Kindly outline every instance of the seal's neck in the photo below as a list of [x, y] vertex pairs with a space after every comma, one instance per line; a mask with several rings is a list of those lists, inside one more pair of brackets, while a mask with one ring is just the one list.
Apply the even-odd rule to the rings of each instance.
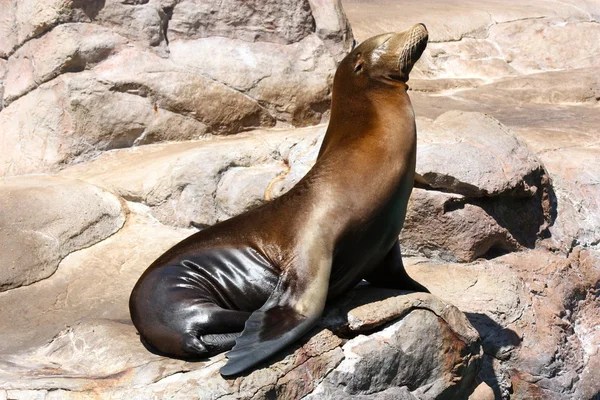
[[407, 145], [411, 148], [415, 141], [414, 115], [408, 94], [406, 84], [400, 83], [394, 86], [375, 81], [366, 88], [351, 86], [334, 85], [330, 122], [319, 156], [329, 149], [339, 144], [347, 145], [350, 141], [361, 140], [369, 140], [391, 148]]

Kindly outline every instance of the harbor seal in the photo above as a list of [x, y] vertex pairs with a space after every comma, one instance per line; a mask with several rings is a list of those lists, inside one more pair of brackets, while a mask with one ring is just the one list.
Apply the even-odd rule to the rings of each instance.
[[143, 274], [133, 289], [129, 303], [132, 320], [144, 341], [159, 352], [169, 356], [187, 359], [203, 358], [233, 348], [227, 355], [228, 363], [220, 370], [223, 376], [238, 375], [266, 359], [298, 339], [314, 326], [328, 300], [342, 295], [363, 279], [382, 287], [424, 291], [428, 290], [410, 278], [403, 267], [398, 241], [414, 179], [416, 154], [416, 130], [414, 116], [406, 85], [411, 69], [426, 47], [428, 35], [424, 25], [419, 24], [404, 32], [379, 35], [360, 44], [340, 63], [334, 79], [330, 122], [314, 166], [288, 193], [257, 208], [193, 234], [160, 256]]

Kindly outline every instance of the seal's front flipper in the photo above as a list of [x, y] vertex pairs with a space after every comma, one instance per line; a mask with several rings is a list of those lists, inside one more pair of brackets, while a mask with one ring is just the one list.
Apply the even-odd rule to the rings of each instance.
[[220, 371], [223, 376], [237, 375], [265, 360], [297, 340], [314, 326], [323, 311], [327, 295], [331, 265], [331, 256], [319, 260], [313, 255], [293, 268], [287, 268], [280, 278], [277, 287], [263, 306], [252, 314], [246, 322], [242, 335], [237, 339], [235, 347], [227, 354], [228, 362]]
[[368, 282], [376, 286], [384, 288], [406, 290], [429, 293], [428, 289], [411, 278], [407, 273], [403, 265], [399, 243], [397, 240], [392, 248], [381, 263], [377, 266], [375, 270], [365, 277]]

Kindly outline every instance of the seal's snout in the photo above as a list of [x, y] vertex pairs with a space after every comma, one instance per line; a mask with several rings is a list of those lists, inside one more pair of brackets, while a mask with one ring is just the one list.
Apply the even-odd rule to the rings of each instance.
[[407, 37], [399, 62], [400, 69], [408, 73], [416, 62], [421, 56], [427, 46], [428, 38], [428, 32], [426, 26], [421, 23], [414, 25], [407, 33]]
[[428, 38], [428, 32], [426, 26], [422, 23], [418, 23], [411, 28], [410, 33], [411, 38], [413, 38], [414, 42], [418, 43], [420, 45], [425, 45], [422, 47], [426, 46]]

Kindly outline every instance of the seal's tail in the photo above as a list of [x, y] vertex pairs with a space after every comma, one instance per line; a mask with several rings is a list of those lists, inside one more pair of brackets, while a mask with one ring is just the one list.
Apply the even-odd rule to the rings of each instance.
[[192, 334], [188, 334], [183, 337], [182, 344], [182, 349], [190, 356], [196, 356], [201, 358], [205, 357], [209, 357], [231, 349], [235, 344], [236, 338], [240, 336], [241, 332], [235, 333], [213, 334], [202, 335], [198, 337]]

